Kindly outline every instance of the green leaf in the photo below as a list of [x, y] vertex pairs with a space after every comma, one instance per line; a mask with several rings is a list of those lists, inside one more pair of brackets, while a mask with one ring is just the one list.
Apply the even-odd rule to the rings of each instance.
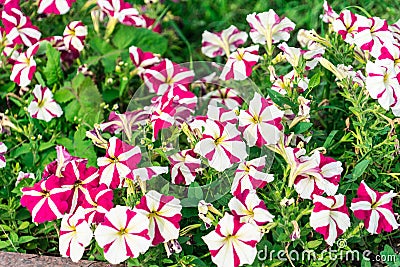
[[188, 197], [191, 198], [200, 200], [203, 199], [203, 191], [200, 186], [197, 182], [193, 182], [195, 183], [191, 183], [189, 188], [188, 189]]
[[86, 136], [86, 131], [84, 127], [80, 125], [74, 135], [74, 155], [83, 158], [87, 158], [88, 160], [88, 166], [95, 166], [97, 161], [97, 157], [96, 152], [95, 152], [93, 143], [89, 140], [85, 140]]
[[310, 249], [318, 247], [321, 243], [322, 245], [322, 241], [320, 240], [311, 240], [313, 241], [309, 241], [307, 244], [307, 247]]
[[371, 267], [371, 263], [370, 260], [363, 257], [361, 261], [361, 267]]
[[30, 223], [27, 221], [23, 221], [25, 222], [22, 222], [18, 228], [19, 230], [23, 230], [27, 228], [28, 226], [29, 228]]
[[31, 241], [36, 239], [36, 237], [30, 236], [23, 236], [19, 238], [19, 244], [27, 243]]
[[161, 54], [165, 53], [168, 47], [168, 41], [163, 36], [145, 28], [139, 28], [122, 25], [118, 25], [120, 26], [114, 35], [112, 39], [113, 43], [116, 47], [120, 49], [124, 49], [128, 48], [133, 45], [138, 47], [145, 51], [149, 51], [155, 53]]
[[71, 83], [66, 83], [65, 87], [72, 86], [73, 94], [76, 95], [76, 99], [72, 101], [66, 106], [65, 111], [65, 115], [66, 119], [70, 122], [75, 122], [75, 117], [90, 125], [100, 122], [103, 118], [103, 114], [104, 110], [99, 105], [103, 102], [102, 97], [93, 81], [89, 77], [85, 78], [81, 75], [77, 75]]
[[355, 179], [356, 179], [362, 175], [365, 171], [370, 163], [370, 160], [366, 159], [364, 159], [356, 165], [354, 169], [352, 175], [354, 180]]
[[323, 146], [325, 148], [329, 148], [332, 144], [332, 142], [334, 137], [338, 132], [338, 130], [334, 130], [332, 131], [331, 131], [324, 143]]
[[78, 101], [76, 100], [75, 100], [71, 102], [65, 107], [65, 115], [66, 119], [70, 122], [74, 122], [75, 117], [77, 117], [80, 109], [80, 105]]
[[386, 244], [384, 247], [384, 250], [380, 252], [381, 260], [385, 262], [386, 263], [388, 267], [396, 267], [400, 266], [400, 256], [394, 252], [393, 248], [389, 245]]
[[313, 123], [307, 122], [302, 122], [298, 123], [294, 128], [294, 132], [297, 134], [300, 134], [305, 132], [310, 129], [313, 125]]
[[63, 72], [61, 68], [60, 54], [61, 53], [54, 48], [50, 45], [52, 44], [48, 43], [46, 49], [47, 62], [46, 66], [43, 71], [45, 75], [48, 87], [56, 83], [61, 81], [63, 78]]
[[6, 248], [12, 245], [10, 244], [9, 240], [6, 241], [0, 241], [0, 249]]
[[68, 89], [66, 88], [62, 88], [58, 90], [57, 90], [55, 94], [54, 95], [54, 99], [59, 103], [65, 103], [75, 98], [74, 94]]
[[297, 105], [292, 102], [291, 102], [289, 98], [271, 89], [267, 89], [268, 94], [274, 103], [283, 108], [284, 104], [289, 105], [292, 109], [297, 110], [298, 110], [298, 105]]
[[309, 82], [308, 87], [310, 89], [311, 89], [319, 85], [320, 83], [320, 72], [318, 72], [312, 76]]

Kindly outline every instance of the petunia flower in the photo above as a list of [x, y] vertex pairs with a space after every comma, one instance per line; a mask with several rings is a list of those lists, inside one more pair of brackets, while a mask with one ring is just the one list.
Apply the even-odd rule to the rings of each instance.
[[265, 168], [266, 162], [265, 156], [257, 158], [248, 161], [242, 162], [239, 164], [238, 168], [235, 172], [234, 180], [233, 180], [231, 188], [231, 193], [235, 196], [240, 194], [247, 189], [254, 190], [258, 188], [262, 188], [268, 183], [273, 182], [274, 178], [273, 174], [268, 174], [262, 171]]
[[211, 92], [204, 96], [204, 98], [209, 99], [209, 105], [218, 106], [221, 104], [232, 110], [236, 108], [241, 106], [243, 102], [243, 100], [235, 90], [230, 88], [222, 88]]
[[290, 180], [294, 179], [294, 187], [297, 193], [304, 199], [312, 199], [313, 196], [325, 193], [330, 196], [335, 195], [338, 189], [342, 170], [342, 163], [331, 158], [325, 156], [316, 150], [310, 157], [304, 155], [305, 151], [304, 149], [299, 150], [295, 149], [287, 148], [289, 159], [289, 165], [291, 169]]
[[17, 84], [22, 87], [26, 87], [30, 84], [34, 74], [36, 70], [36, 62], [33, 57], [37, 52], [39, 48], [39, 44], [36, 44], [27, 49], [25, 52], [20, 53], [18, 57], [16, 58], [12, 68], [10, 79]]
[[269, 222], [272, 222], [274, 217], [267, 209], [264, 201], [260, 200], [255, 191], [247, 189], [241, 193], [235, 196], [229, 201], [228, 205], [233, 215], [240, 218], [240, 222], [248, 223], [252, 223], [258, 226], [262, 226]]
[[66, 257], [70, 257], [73, 262], [78, 262], [82, 257], [86, 247], [89, 245], [93, 236], [93, 233], [88, 223], [85, 219], [84, 209], [80, 207], [76, 212], [64, 216], [61, 222], [60, 230], [59, 245], [59, 249], [61, 256]]
[[22, 44], [28, 47], [31, 47], [40, 40], [41, 34], [37, 27], [33, 25], [29, 17], [23, 14], [19, 8], [8, 8], [3, 10], [1, 15], [3, 24], [5, 29], [8, 41], [15, 45], [16, 44]]
[[141, 27], [145, 25], [145, 20], [139, 15], [139, 11], [137, 9], [133, 8], [131, 4], [122, 0], [98, 0], [97, 3], [103, 12], [107, 13], [111, 17], [116, 19], [120, 22], [126, 25], [131, 26]]
[[174, 97], [170, 98], [168, 94], [164, 94], [164, 95], [160, 97], [149, 107], [151, 111], [150, 121], [152, 125], [153, 131], [153, 142], [158, 138], [158, 134], [161, 129], [166, 129], [172, 126], [175, 122], [176, 109], [176, 105], [174, 105]]
[[135, 46], [131, 46], [129, 49], [130, 58], [135, 66], [136, 66], [139, 75], [143, 73], [146, 69], [151, 67], [160, 62], [160, 60], [159, 56], [157, 56], [150, 52], [145, 52], [143, 51], [139, 48]]
[[350, 209], [354, 212], [355, 217], [359, 219], [364, 221], [364, 224], [367, 231], [372, 234], [379, 234], [383, 231], [390, 232], [396, 230], [400, 225], [396, 220], [393, 209], [393, 199], [397, 194], [392, 191], [388, 192], [379, 192], [370, 188], [363, 180], [358, 189], [357, 193], [357, 197], [353, 199]]
[[348, 209], [346, 205], [346, 197], [340, 194], [338, 195], [325, 197], [319, 196], [314, 196], [313, 201], [314, 205], [315, 205], [310, 217], [310, 226], [317, 232], [323, 235], [326, 242], [329, 246], [333, 245], [338, 236], [342, 235], [350, 226], [350, 219]]
[[232, 79], [237, 80], [243, 80], [250, 76], [252, 72], [252, 68], [258, 61], [260, 57], [258, 54], [259, 45], [255, 45], [249, 47], [243, 48], [239, 48], [233, 53], [229, 57], [220, 75], [220, 79], [224, 80], [228, 80]]
[[255, 93], [253, 99], [250, 101], [248, 110], [241, 110], [239, 116], [239, 128], [248, 144], [250, 147], [255, 146], [261, 147], [266, 144], [276, 144], [279, 139], [279, 134], [283, 129], [281, 122], [284, 112], [277, 108], [269, 97], [267, 98], [262, 97], [259, 93]]
[[57, 156], [56, 160], [53, 161], [45, 167], [44, 172], [43, 170], [42, 178], [47, 179], [49, 176], [54, 175], [58, 177], [62, 177], [62, 173], [68, 163], [73, 161], [82, 162], [87, 162], [87, 159], [84, 159], [77, 157], [72, 156], [65, 147], [58, 145], [56, 147]]
[[261, 236], [257, 226], [249, 223], [243, 223], [232, 215], [225, 213], [224, 217], [219, 222], [215, 230], [204, 236], [202, 238], [208, 247], [213, 262], [219, 267], [238, 267], [247, 264], [251, 264], [254, 262], [257, 252], [256, 244], [261, 240]]
[[104, 221], [104, 217], [106, 213], [114, 207], [113, 200], [114, 195], [113, 194], [113, 190], [108, 188], [105, 184], [100, 184], [98, 187], [87, 190], [84, 196], [86, 201], [82, 201], [81, 207], [84, 207], [85, 218], [89, 224], [93, 223], [98, 224]]
[[395, 105], [399, 101], [400, 97], [400, 87], [399, 83], [398, 74], [395, 69], [393, 61], [387, 59], [374, 61], [375, 63], [368, 61], [366, 65], [366, 71], [367, 75], [366, 80], [366, 88], [373, 99], [377, 99], [380, 105], [386, 110]]
[[53, 95], [49, 88], [40, 85], [36, 85], [33, 91], [34, 98], [28, 107], [28, 112], [30, 113], [31, 117], [36, 119], [43, 120], [47, 122], [51, 120], [56, 117], [60, 117], [63, 113], [61, 108], [53, 98]]
[[70, 207], [69, 213], [73, 213], [85, 200], [85, 195], [88, 195], [90, 191], [94, 188], [98, 187], [99, 183], [99, 174], [97, 168], [93, 167], [86, 168], [87, 161], [80, 162], [78, 161], [70, 161], [66, 166], [62, 173], [61, 184], [62, 182], [62, 188], [66, 188], [71, 191], [71, 195], [68, 200]]
[[60, 15], [65, 14], [69, 11], [71, 6], [76, 0], [40, 0], [39, 3], [38, 13], [40, 14], [44, 13], [45, 14], [53, 14]]
[[155, 93], [158, 95], [162, 95], [171, 89], [176, 85], [181, 85], [187, 88], [192, 81], [195, 75], [193, 71], [181, 66], [178, 64], [173, 62], [168, 59], [163, 59], [161, 63], [148, 69], [146, 69], [143, 75], [144, 82], [149, 90], [150, 93]]
[[266, 44], [268, 49], [271, 49], [273, 43], [277, 43], [281, 41], [287, 41], [290, 37], [290, 32], [294, 30], [295, 25], [290, 19], [286, 18], [281, 19], [275, 12], [275, 11], [271, 9], [267, 12], [259, 13], [258, 14], [254, 13], [247, 15], [246, 19], [249, 24], [251, 28], [250, 32], [250, 36], [254, 44], [255, 43], [264, 45]]
[[231, 52], [235, 51], [238, 47], [246, 42], [248, 36], [246, 32], [239, 31], [235, 26], [231, 25], [229, 28], [225, 29], [220, 32], [212, 33], [206, 30], [202, 35], [202, 50], [201, 48], [202, 53], [208, 57], [213, 58], [217, 56], [221, 56], [225, 55], [229, 56]]
[[113, 189], [116, 188], [121, 187], [125, 178], [130, 177], [132, 170], [136, 168], [141, 159], [141, 152], [139, 147], [132, 146], [122, 141], [116, 137], [112, 137], [109, 141], [108, 149], [107, 149], [105, 157], [101, 157], [97, 159], [97, 163], [99, 167], [100, 183], [103, 183]]
[[172, 183], [176, 184], [180, 184], [189, 185], [195, 180], [196, 174], [196, 170], [201, 167], [201, 160], [197, 158], [195, 153], [190, 149], [180, 151], [168, 157], [168, 158], [171, 163], [171, 173]]
[[143, 110], [137, 110], [133, 111], [126, 111], [125, 113], [119, 114], [115, 112], [111, 112], [108, 118], [108, 121], [100, 124], [100, 130], [109, 132], [112, 134], [118, 134], [122, 131], [128, 139], [131, 140], [133, 132], [137, 130], [140, 126], [145, 125], [147, 121], [150, 117], [149, 111]]
[[182, 207], [179, 200], [171, 196], [163, 195], [153, 190], [151, 190], [142, 197], [139, 204], [135, 208], [136, 211], [146, 216], [150, 221], [149, 226], [149, 234], [152, 245], [154, 246], [160, 243], [166, 242], [175, 239], [179, 238], [179, 231], [180, 227], [179, 223], [182, 217], [181, 212]]
[[69, 50], [80, 52], [84, 49], [84, 41], [88, 33], [87, 28], [81, 21], [71, 21], [66, 27], [63, 34], [63, 40], [66, 48]]
[[278, 45], [278, 48], [282, 50], [285, 58], [294, 68], [297, 68], [300, 64], [302, 59], [303, 60], [305, 61], [305, 70], [311, 70], [315, 68], [318, 63], [318, 59], [322, 57], [325, 51], [325, 49], [324, 48], [320, 48], [312, 50], [303, 50], [299, 48], [291, 47], [289, 47], [285, 42], [283, 43]]
[[[35, 174], [33, 173], [25, 173], [21, 171], [18, 174], [17, 179], [15, 185], [16, 187], [22, 180], [27, 179], [35, 179]], [[1, 147], [1, 143], [0, 146]], [[1, 152], [0, 153], [1, 155]], [[0, 150], [1, 151], [1, 149]]]
[[384, 43], [394, 43], [394, 38], [388, 27], [387, 21], [379, 18], [375, 17], [370, 18], [360, 17], [357, 32], [354, 36], [354, 43], [363, 50], [369, 51], [372, 56], [377, 57], [379, 54], [380, 50]]
[[322, 16], [322, 21], [326, 23], [331, 23], [339, 16], [333, 9], [326, 0], [324, 0], [323, 7], [324, 13], [320, 16]]
[[349, 10], [343, 10], [336, 19], [332, 22], [333, 30], [340, 35], [345, 42], [349, 44], [353, 44], [354, 42], [354, 37], [358, 30], [359, 25], [361, 25], [359, 20], [360, 20], [362, 16], [353, 13]]
[[218, 121], [208, 119], [206, 122], [206, 126], [201, 139], [196, 145], [194, 149], [194, 152], [208, 159], [209, 165], [218, 171], [221, 172], [231, 167], [234, 163], [238, 163], [242, 161], [247, 157], [246, 146], [242, 140], [240, 134], [235, 125], [228, 123], [224, 124]]
[[66, 188], [62, 188], [60, 182], [60, 178], [53, 175], [46, 179], [42, 180], [37, 183], [32, 187], [26, 187], [22, 189], [21, 205], [27, 208], [31, 213], [32, 217], [32, 221], [37, 223], [41, 223], [58, 219], [63, 217], [64, 213], [69, 209], [68, 200], [70, 194], [70, 190]]
[[4, 168], [6, 165], [6, 159], [4, 155], [7, 151], [7, 149], [6, 145], [2, 142], [0, 142], [0, 168]]
[[149, 219], [140, 213], [125, 206], [117, 206], [112, 209], [105, 215], [104, 220], [96, 229], [94, 233], [95, 239], [100, 247], [104, 248], [104, 256], [106, 260], [112, 264], [118, 264], [130, 258], [137, 258], [141, 253], [145, 253], [150, 247], [151, 241], [149, 234]]

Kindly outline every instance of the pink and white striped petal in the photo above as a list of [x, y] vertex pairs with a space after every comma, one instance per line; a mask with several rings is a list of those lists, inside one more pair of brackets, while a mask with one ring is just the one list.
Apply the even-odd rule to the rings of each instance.
[[218, 171], [221, 172], [231, 167], [234, 163], [238, 163], [244, 160], [248, 155], [246, 151], [246, 145], [242, 140], [240, 134], [235, 125], [228, 123], [224, 124], [218, 121], [207, 119], [205, 129], [203, 133], [202, 138], [196, 145], [194, 149], [194, 152], [208, 159], [209, 165]]
[[348, 209], [346, 205], [346, 197], [340, 194], [338, 195], [325, 197], [319, 196], [314, 196], [313, 201], [315, 205], [310, 217], [310, 226], [317, 232], [323, 235], [326, 242], [330, 247], [331, 245], [332, 247], [338, 236], [342, 235], [350, 226], [350, 219]]
[[396, 220], [393, 209], [393, 199], [397, 194], [392, 191], [388, 192], [379, 192], [370, 188], [363, 180], [358, 189], [357, 193], [357, 197], [353, 199], [350, 209], [354, 212], [355, 217], [359, 219], [364, 221], [364, 224], [367, 231], [372, 234], [379, 234], [383, 231], [390, 232], [395, 230], [399, 228], [400, 224]]
[[149, 219], [135, 210], [133, 210], [125, 206], [117, 206], [106, 213], [104, 220], [96, 229], [94, 233], [95, 238], [99, 246], [103, 248], [105, 259], [112, 264], [118, 264], [130, 258], [136, 258], [141, 254], [146, 252], [149, 248], [151, 244], [151, 240], [149, 234]]
[[182, 217], [181, 212], [182, 207], [179, 200], [171, 196], [163, 195], [153, 190], [151, 190], [142, 197], [139, 204], [135, 208], [136, 211], [146, 216], [150, 220], [149, 229], [149, 235], [153, 246], [173, 240], [178, 238], [180, 227], [179, 223]]
[[206, 30], [202, 35], [202, 53], [208, 57], [212, 58], [225, 55], [229, 56], [231, 52], [235, 51], [238, 47], [246, 42], [248, 36], [246, 32], [239, 31], [235, 26], [231, 25], [230, 27], [220, 32], [213, 33]]
[[65, 14], [69, 11], [71, 6], [76, 0], [40, 0], [39, 3], [38, 13], [40, 14], [44, 13], [45, 14], [52, 14], [61, 15]]
[[251, 223], [260, 226], [264, 225], [269, 222], [273, 221], [274, 216], [268, 211], [264, 201], [260, 200], [255, 191], [247, 189], [242, 193], [235, 196], [231, 199], [228, 205], [231, 211], [234, 216], [240, 218], [240, 222], [245, 223]]
[[28, 107], [28, 112], [30, 113], [31, 117], [36, 119], [43, 120], [48, 122], [54, 118], [62, 116], [63, 112], [61, 108], [57, 102], [53, 99], [53, 95], [49, 88], [40, 85], [36, 85], [33, 91], [34, 98]]
[[229, 57], [220, 75], [220, 79], [224, 80], [228, 80], [232, 79], [237, 80], [243, 80], [250, 76], [252, 72], [252, 67], [257, 64], [260, 57], [258, 54], [259, 45], [255, 45], [245, 48], [239, 48], [233, 53]]
[[219, 267], [238, 267], [247, 264], [251, 264], [254, 262], [257, 252], [256, 244], [260, 241], [262, 236], [259, 231], [257, 226], [249, 223], [243, 223], [232, 215], [225, 213], [224, 217], [219, 222], [215, 230], [204, 236], [202, 238], [210, 251], [212, 261]]
[[73, 262], [78, 262], [82, 257], [84, 253], [85, 249], [90, 243], [93, 236], [93, 233], [90, 227], [90, 225], [85, 219], [85, 215], [84, 211], [81, 206], [75, 213], [68, 214], [64, 216], [61, 222], [60, 230], [59, 245], [59, 249], [61, 256], [66, 257], [70, 257]]

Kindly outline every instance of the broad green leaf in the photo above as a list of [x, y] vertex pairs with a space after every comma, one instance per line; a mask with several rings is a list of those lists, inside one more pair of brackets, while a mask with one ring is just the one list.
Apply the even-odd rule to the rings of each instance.
[[124, 49], [128, 48], [133, 45], [138, 47], [145, 51], [149, 51], [155, 53], [161, 54], [165, 53], [168, 47], [168, 41], [163, 36], [145, 28], [139, 28], [122, 25], [119, 26], [112, 39], [113, 44], [120, 49]]
[[91, 125], [101, 121], [103, 118], [103, 109], [99, 106], [103, 101], [101, 95], [93, 81], [88, 77], [82, 80], [82, 76], [78, 75], [72, 82], [72, 87], [73, 93], [77, 98], [68, 104], [65, 109], [65, 116], [68, 121], [73, 122], [77, 119], [82, 119], [82, 121]]
[[79, 126], [74, 135], [74, 149], [73, 153], [75, 156], [88, 159], [88, 166], [95, 166], [97, 161], [97, 156], [95, 152], [93, 143], [89, 140], [86, 140], [86, 130], [83, 126]]
[[54, 95], [54, 99], [59, 103], [65, 103], [75, 98], [75, 97], [71, 91], [69, 89], [65, 88], [60, 88], [62, 89], [57, 90], [55, 94]]
[[188, 196], [189, 198], [193, 198], [199, 200], [203, 199], [203, 191], [199, 184], [196, 182], [192, 183], [188, 189]]
[[63, 78], [63, 72], [61, 68], [60, 54], [61, 53], [54, 48], [50, 45], [52, 44], [48, 43], [46, 49], [47, 62], [46, 66], [43, 71], [45, 75], [47, 83], [47, 86], [50, 86], [56, 83], [61, 81]]
[[385, 262], [386, 263], [388, 267], [396, 267], [400, 266], [400, 256], [394, 252], [393, 248], [389, 245], [386, 244], [384, 247], [384, 250], [380, 252], [381, 260]]

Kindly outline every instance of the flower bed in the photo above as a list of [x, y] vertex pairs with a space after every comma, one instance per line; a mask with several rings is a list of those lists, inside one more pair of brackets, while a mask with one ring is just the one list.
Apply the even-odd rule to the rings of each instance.
[[35, 6], [28, 1], [5, 0], [0, 2], [2, 27], [0, 96], [2, 101], [0, 123], [0, 210], [0, 250], [60, 256], [79, 262], [84, 259], [134, 266], [347, 266], [379, 264], [399, 266], [399, 204], [400, 146], [398, 135], [400, 120], [400, 23], [372, 16], [362, 7], [350, 7], [337, 13], [326, 1], [321, 5], [321, 27], [317, 30], [296, 28], [296, 20], [282, 15], [267, 7], [259, 12], [250, 11], [241, 20], [241, 27], [225, 25], [218, 31], [204, 30], [201, 43], [190, 44], [170, 10], [189, 3], [159, 2], [142, 5], [120, 0], [75, 1], [71, 0], [39, 0]]

